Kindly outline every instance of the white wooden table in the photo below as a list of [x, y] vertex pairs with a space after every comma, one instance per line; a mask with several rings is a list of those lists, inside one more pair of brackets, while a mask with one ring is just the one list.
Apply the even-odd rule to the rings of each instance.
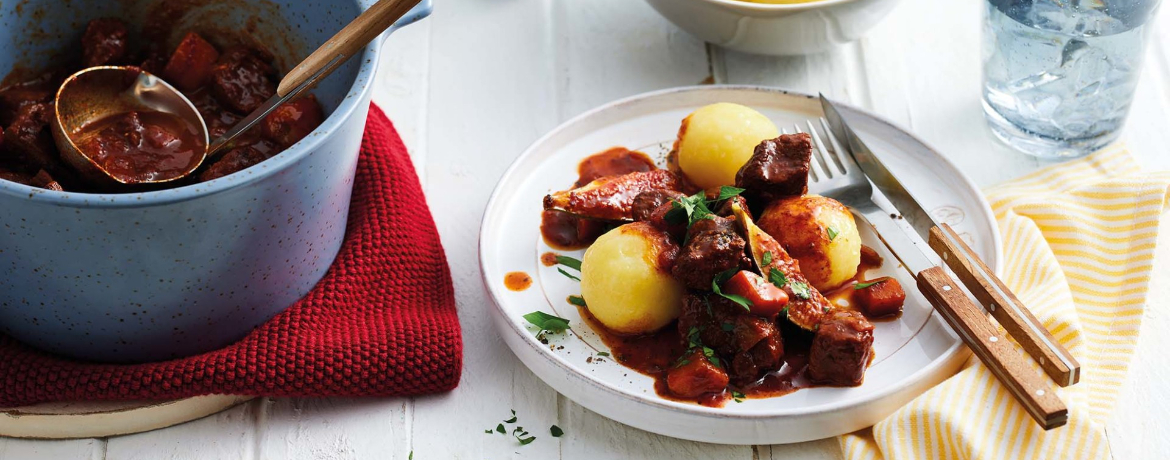
[[[556, 393], [523, 367], [499, 338], [488, 318], [489, 301], [476, 267], [478, 224], [491, 189], [508, 165], [529, 143], [567, 118], [608, 101], [646, 91], [705, 82], [771, 85], [826, 95], [873, 110], [916, 132], [955, 162], [982, 187], [1036, 170], [1042, 163], [996, 144], [983, 124], [980, 106], [980, 0], [905, 0], [863, 40], [826, 54], [788, 58], [769, 58], [739, 54], [708, 46], [671, 25], [639, 0], [443, 0], [432, 17], [395, 35], [381, 64], [376, 101], [388, 111], [413, 154], [450, 261], [464, 334], [464, 368], [461, 386], [449, 394], [406, 399], [259, 399], [210, 417], [167, 429], [117, 438], [53, 441], [0, 439], [0, 459], [406, 459], [413, 450], [415, 459], [582, 459], [627, 458], [680, 459], [839, 458], [835, 439], [785, 446], [722, 446], [675, 440], [634, 429], [603, 418]], [[1161, 244], [1152, 293], [1141, 342], [1119, 410], [1107, 426], [1116, 459], [1165, 457], [1170, 450], [1170, 374], [1166, 352], [1170, 345], [1170, 244]], [[1170, 169], [1170, 17], [1162, 14], [1159, 19], [1124, 139], [1146, 168]], [[483, 434], [509, 415], [512, 408], [538, 441], [521, 448], [511, 436]], [[564, 427], [565, 437], [549, 437], [549, 425]]]

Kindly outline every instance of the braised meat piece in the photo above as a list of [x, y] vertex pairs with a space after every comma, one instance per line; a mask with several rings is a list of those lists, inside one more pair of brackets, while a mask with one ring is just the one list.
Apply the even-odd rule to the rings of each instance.
[[23, 84], [10, 86], [0, 90], [0, 125], [6, 126], [13, 123], [21, 109], [27, 106], [35, 104], [51, 104], [55, 93], [45, 86], [38, 83], [29, 85]]
[[633, 202], [638, 195], [649, 190], [678, 190], [681, 184], [676, 175], [666, 170], [653, 170], [599, 178], [590, 182], [584, 186], [567, 191], [555, 192], [545, 196], [543, 203], [545, 210], [560, 210], [584, 217], [606, 220], [633, 220]]
[[59, 160], [49, 128], [55, 114], [53, 107], [49, 102], [37, 102], [23, 105], [18, 109], [12, 122], [4, 131], [4, 149], [0, 153], [0, 159], [9, 159], [29, 167], [33, 170], [40, 169], [56, 170]]
[[89, 67], [120, 64], [125, 62], [127, 56], [128, 38], [129, 34], [127, 26], [123, 21], [113, 18], [103, 18], [89, 21], [81, 41], [84, 67]]
[[250, 146], [234, 148], [226, 153], [206, 170], [200, 174], [199, 179], [202, 182], [213, 180], [245, 169], [261, 162], [270, 157]]
[[165, 65], [162, 71], [162, 76], [171, 84], [182, 91], [189, 92], [203, 86], [210, 77], [214, 65], [220, 57], [217, 49], [196, 32], [189, 32], [180, 43]]
[[780, 197], [801, 195], [807, 192], [807, 185], [812, 149], [811, 137], [805, 133], [782, 135], [774, 139], [764, 140], [756, 147], [752, 156], [736, 175], [736, 186], [746, 189], [744, 193], [751, 199], [766, 202]]
[[664, 205], [670, 205], [673, 200], [685, 197], [683, 193], [673, 190], [647, 190], [635, 196], [632, 206], [632, 216], [635, 221], [646, 221], [651, 220], [657, 210]]
[[276, 93], [276, 85], [272, 77], [275, 73], [274, 68], [269, 63], [271, 57], [257, 50], [246, 48], [233, 48], [223, 53], [211, 70], [212, 90], [219, 102], [240, 114], [248, 114]]
[[741, 306], [719, 296], [709, 295], [687, 294], [683, 300], [683, 306], [678, 325], [681, 336], [690, 337], [693, 333], [701, 344], [714, 350], [726, 367], [730, 380], [738, 385], [753, 383], [767, 373], [780, 367], [784, 352], [781, 332], [772, 319], [763, 318], [750, 314]]
[[324, 119], [324, 115], [321, 107], [314, 95], [310, 94], [284, 104], [278, 107], [264, 119], [261, 126], [263, 135], [285, 149], [309, 135]]
[[702, 219], [692, 224], [687, 233], [687, 240], [680, 253], [672, 272], [675, 279], [692, 289], [710, 290], [715, 276], [730, 269], [745, 269], [752, 266], [745, 252], [746, 242], [736, 231], [734, 219], [714, 216], [709, 219]]
[[861, 313], [849, 310], [838, 310], [828, 314], [819, 325], [811, 345], [808, 366], [808, 375], [813, 382], [841, 386], [856, 386], [861, 384], [872, 353], [873, 331], [874, 327]]
[[707, 359], [701, 350], [694, 350], [682, 358], [679, 365], [670, 369], [667, 373], [667, 385], [671, 392], [678, 396], [689, 398], [697, 397], [707, 393], [720, 393], [724, 391], [730, 381], [727, 372]]

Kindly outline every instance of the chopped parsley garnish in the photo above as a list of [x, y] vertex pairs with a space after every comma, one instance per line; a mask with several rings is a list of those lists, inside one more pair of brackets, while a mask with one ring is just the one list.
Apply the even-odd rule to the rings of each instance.
[[573, 280], [577, 281], [581, 281], [580, 278], [569, 273], [562, 268], [558, 267], [558, 271], [563, 275]]
[[525, 430], [521, 427], [517, 426], [512, 432], [512, 435], [519, 441], [520, 445], [525, 445], [529, 444], [535, 440], [536, 438], [532, 436]]
[[492, 429], [488, 429], [486, 430], [485, 431], [486, 434], [490, 434], [494, 431]]
[[496, 431], [502, 434], [506, 434], [506, 430], [503, 424], [504, 423], [497, 424]]
[[736, 403], [742, 403], [745, 398], [746, 400], [746, 395], [741, 392], [732, 390], [731, 394]]
[[523, 318], [540, 329], [540, 332], [558, 333], [570, 328], [569, 320], [542, 312], [538, 311], [533, 312], [522, 316]]
[[556, 255], [555, 257], [557, 264], [563, 265], [576, 270], [579, 271], [581, 270], [581, 261], [577, 259], [567, 256], [560, 255]]
[[585, 300], [580, 296], [569, 296], [567, 301], [571, 304], [582, 307], [587, 307]]
[[764, 267], [760, 267], [761, 269], [770, 265], [773, 259], [773, 254], [769, 251], [765, 251], [761, 259], [762, 266]]
[[736, 267], [725, 271], [716, 276], [712, 282], [712, 289], [714, 293], [734, 302], [744, 308], [750, 311], [753, 303], [745, 297], [739, 295], [722, 293], [720, 286], [723, 282], [725, 282], [733, 276], [739, 271]]
[[745, 189], [729, 186], [721, 186], [720, 191], [717, 197], [714, 201], [715, 202], [726, 200], [739, 195], [746, 190]]
[[561, 437], [564, 433], [564, 432], [561, 428], [556, 425], [551, 425], [550, 430], [551, 436], [556, 437]]
[[413, 449], [408, 455], [408, 460], [413, 460]]
[[721, 329], [726, 332], [731, 332], [735, 328], [734, 324], [726, 322], [725, 322], [721, 324]]
[[811, 299], [811, 294], [809, 285], [805, 283], [801, 282], [793, 282], [789, 284], [792, 291], [795, 295], [801, 299], [806, 300]]
[[839, 233], [837, 229], [836, 229], [832, 226], [828, 226], [826, 229], [827, 234], [830, 241], [832, 241], [837, 237]]
[[515, 410], [511, 410], [512, 416], [511, 418], [504, 421], [504, 423], [515, 423], [517, 420], [517, 418]]
[[716, 198], [711, 200], [707, 199], [705, 192], [701, 191], [693, 195], [673, 200], [671, 209], [664, 217], [667, 222], [674, 224], [686, 223], [688, 228], [696, 222], [701, 220], [714, 218], [714, 214], [711, 209], [723, 201], [739, 195], [744, 189], [728, 186], [722, 186]]
[[609, 357], [610, 355], [610, 353], [606, 352], [602, 351], [604, 352], [599, 352], [598, 351], [597, 356], [604, 357]]
[[854, 285], [854, 290], [858, 290], [866, 288], [884, 282], [889, 278], [881, 278], [876, 280], [864, 283], [858, 283]]
[[769, 271], [769, 281], [774, 285], [779, 288], [784, 288], [788, 283], [786, 275], [781, 271], [774, 268]]

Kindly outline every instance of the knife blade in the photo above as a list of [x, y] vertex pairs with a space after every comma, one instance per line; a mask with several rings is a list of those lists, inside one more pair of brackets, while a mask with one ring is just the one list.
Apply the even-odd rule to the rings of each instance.
[[[979, 301], [1041, 366], [1060, 386], [1069, 386], [1079, 381], [1080, 365], [1072, 356], [1029, 311], [1010, 290], [957, 235], [949, 226], [936, 221], [848, 125], [838, 110], [828, 99], [820, 95], [825, 118], [833, 135], [847, 144], [846, 150], [881, 194], [885, 196], [914, 230], [920, 240], [930, 241], [930, 245]], [[907, 266], [917, 274], [929, 267], [915, 267], [900, 257]]]

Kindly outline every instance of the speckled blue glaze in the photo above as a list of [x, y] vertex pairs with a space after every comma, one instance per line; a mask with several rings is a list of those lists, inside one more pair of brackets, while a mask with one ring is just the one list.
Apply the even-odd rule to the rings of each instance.
[[[154, 361], [212, 350], [234, 342], [302, 297], [320, 280], [336, 256], [343, 238], [360, 142], [367, 115], [380, 40], [375, 41], [313, 91], [330, 114], [323, 124], [304, 140], [262, 164], [222, 179], [174, 189], [136, 194], [88, 194], [49, 191], [0, 180], [0, 331], [33, 346], [81, 359], [118, 362]], [[140, 18], [144, 2], [32, 0], [0, 2], [0, 76], [19, 64], [36, 68], [46, 64], [35, 57], [76, 47], [81, 29], [89, 19], [105, 16]], [[257, 19], [261, 32], [283, 37], [271, 45], [279, 63], [286, 70], [370, 5], [374, 0], [305, 1], [301, 0], [208, 0], [207, 12], [224, 15], [218, 25], [240, 27]], [[430, 13], [430, 0], [426, 0], [394, 27], [408, 24]], [[294, 32], [284, 36], [282, 24]]]

